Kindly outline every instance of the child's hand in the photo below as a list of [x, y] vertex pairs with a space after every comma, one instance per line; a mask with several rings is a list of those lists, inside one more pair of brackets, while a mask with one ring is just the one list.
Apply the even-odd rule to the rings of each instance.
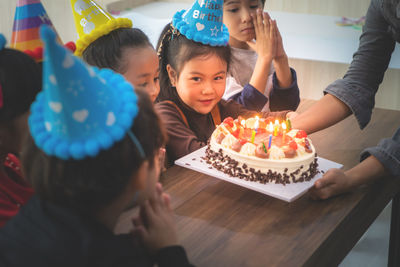
[[274, 59], [274, 60], [287, 59], [287, 57], [286, 53], [284, 49], [282, 38], [279, 30], [276, 24], [276, 21], [274, 21], [276, 29], [277, 35], [277, 42], [276, 53]]
[[139, 234], [146, 248], [152, 253], [153, 253], [162, 248], [178, 244], [178, 240], [175, 225], [173, 212], [170, 206], [170, 199], [169, 195], [163, 192], [161, 184], [159, 182], [156, 186], [156, 193], [140, 207], [140, 212], [139, 217], [133, 219], [134, 229], [134, 234]]
[[272, 61], [276, 54], [277, 44], [277, 37], [276, 22], [271, 20], [269, 14], [258, 9], [255, 15], [251, 14], [256, 36], [256, 41], [248, 41], [247, 43], [250, 47], [252, 49], [259, 55], [257, 56], [267, 60]]
[[349, 191], [353, 188], [352, 179], [346, 175], [344, 171], [340, 169], [329, 169], [323, 176], [323, 177], [315, 182], [314, 185], [309, 191], [311, 198], [315, 199], [326, 199], [333, 196]]
[[164, 148], [160, 148], [159, 151], [159, 160], [160, 168], [160, 172], [162, 172], [166, 170], [165, 165], [165, 159], [166, 149]]

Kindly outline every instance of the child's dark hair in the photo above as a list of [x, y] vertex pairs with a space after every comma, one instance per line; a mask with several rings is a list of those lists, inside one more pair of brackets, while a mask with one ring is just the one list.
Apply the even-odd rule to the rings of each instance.
[[221, 59], [227, 63], [227, 67], [229, 68], [231, 53], [229, 46], [215, 46], [205, 45], [188, 39], [173, 27], [172, 24], [168, 24], [164, 27], [157, 44], [157, 49], [160, 62], [160, 92], [157, 98], [156, 102], [175, 98], [177, 93], [175, 88], [171, 85], [167, 71], [167, 65], [170, 64], [173, 69], [177, 72], [178, 77], [185, 63], [194, 58], [199, 56], [216, 55]]
[[25, 113], [29, 110], [31, 104], [40, 90], [42, 85], [41, 68], [31, 57], [20, 51], [12, 49], [5, 48], [0, 51], [0, 84], [3, 101], [3, 105], [0, 109], [0, 123], [8, 122]]
[[154, 158], [158, 150], [166, 143], [166, 135], [161, 123], [146, 92], [137, 89], [139, 112], [131, 129], [143, 147], [146, 157], [145, 159], [141, 157], [136, 147], [128, 135], [107, 150], [100, 151], [98, 155], [80, 160], [63, 160], [46, 154], [36, 146], [32, 138], [29, 138], [22, 154], [22, 161], [25, 173], [32, 185], [37, 195], [41, 198], [58, 205], [73, 209], [79, 213], [92, 214], [113, 201], [124, 191], [133, 174], [139, 169], [144, 160], [148, 160], [150, 167], [154, 167]]
[[82, 56], [84, 61], [91, 65], [101, 68], [108, 68], [120, 73], [124, 73], [127, 68], [127, 63], [124, 59], [124, 51], [128, 48], [142, 48], [148, 46], [153, 47], [147, 36], [139, 29], [135, 28], [121, 28], [111, 31], [110, 33], [99, 38], [90, 44], [83, 52]]

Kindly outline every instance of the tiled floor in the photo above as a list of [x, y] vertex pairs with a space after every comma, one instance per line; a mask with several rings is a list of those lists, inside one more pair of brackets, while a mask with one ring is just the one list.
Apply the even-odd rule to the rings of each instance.
[[[348, 254], [340, 265], [342, 267], [352, 267], [356, 266], [371, 267], [387, 266], [387, 262], [389, 239], [390, 226], [391, 204], [389, 204], [359, 241], [349, 254]], [[160, 19], [167, 19], [171, 18], [175, 11], [184, 8], [188, 8], [191, 4], [173, 3], [152, 3], [130, 10], [141, 15], [154, 17]], [[121, 14], [123, 17], [124, 13]]]

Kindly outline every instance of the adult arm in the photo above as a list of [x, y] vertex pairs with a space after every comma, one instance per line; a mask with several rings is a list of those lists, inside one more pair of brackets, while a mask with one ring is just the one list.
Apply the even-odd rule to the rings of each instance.
[[293, 121], [295, 127], [307, 130], [311, 132], [328, 127], [343, 119], [349, 115], [348, 111], [343, 111], [343, 106], [335, 100], [342, 101], [356, 117], [361, 129], [365, 127], [370, 120], [372, 110], [375, 104], [375, 95], [387, 69], [391, 56], [395, 46], [395, 42], [388, 30], [389, 25], [382, 14], [381, 0], [372, 0], [366, 15], [366, 22], [360, 40], [359, 48], [353, 56], [353, 60], [347, 72], [343, 78], [334, 82], [325, 89], [324, 93], [334, 96], [335, 98], [329, 97], [323, 98], [324, 104], [328, 105], [332, 108], [338, 108], [338, 110], [334, 109], [329, 109], [320, 103], [306, 114], [310, 116], [315, 116], [315, 118], [306, 118], [309, 116], [299, 116]]
[[380, 141], [379, 144], [375, 147], [368, 148], [361, 153], [361, 163], [346, 171], [338, 169], [332, 169], [325, 173], [322, 179], [316, 181], [313, 188], [310, 191], [312, 197], [318, 199], [325, 199], [338, 194], [349, 191], [359, 186], [376, 180], [386, 175], [390, 175], [396, 177], [400, 177], [400, 128], [398, 128], [392, 138], [387, 138]]

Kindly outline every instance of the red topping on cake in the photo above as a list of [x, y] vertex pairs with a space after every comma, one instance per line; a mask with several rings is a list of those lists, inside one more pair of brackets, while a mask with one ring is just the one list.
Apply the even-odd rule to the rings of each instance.
[[223, 123], [229, 126], [229, 127], [233, 127], [234, 124], [233, 119], [232, 117], [228, 117], [224, 119]]
[[298, 138], [306, 138], [307, 137], [307, 133], [303, 130], [300, 130], [297, 132], [295, 137]]

